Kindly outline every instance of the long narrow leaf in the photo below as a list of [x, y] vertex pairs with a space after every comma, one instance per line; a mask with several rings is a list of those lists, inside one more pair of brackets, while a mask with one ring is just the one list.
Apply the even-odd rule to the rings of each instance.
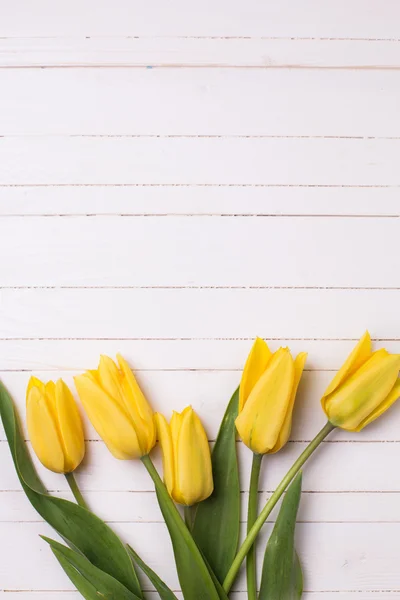
[[200, 551], [180, 515], [164, 484], [149, 457], [145, 456], [142, 460], [153, 480], [159, 505], [171, 538], [177, 571], [181, 587], [185, 600], [220, 600], [212, 577]]
[[134, 594], [114, 578], [102, 571], [96, 567], [82, 555], [67, 547], [49, 538], [42, 536], [45, 541], [48, 542], [55, 556], [66, 573], [82, 595], [88, 600], [99, 600], [99, 598], [105, 598], [108, 600], [139, 600], [139, 597]]
[[238, 388], [232, 396], [222, 421], [212, 455], [214, 486], [213, 494], [209, 498], [198, 505], [192, 530], [193, 537], [210, 565], [218, 580], [222, 583], [231, 565], [237, 550], [239, 538], [240, 516], [240, 490], [238, 466], [236, 447], [236, 436], [235, 421], [238, 410]]
[[89, 511], [72, 502], [48, 495], [35, 470], [19, 427], [15, 410], [11, 397], [5, 387], [0, 382], [0, 413], [14, 463], [18, 477], [25, 492], [32, 505], [38, 512], [67, 542], [71, 546], [83, 553], [92, 564], [113, 577], [137, 596], [142, 598], [142, 592], [131, 560], [125, 547], [117, 536], [104, 522]]
[[263, 566], [259, 600], [298, 600], [302, 594], [302, 577], [300, 563], [294, 547], [294, 537], [296, 520], [301, 494], [301, 486], [302, 478], [300, 472], [287, 491], [273, 530], [267, 544]]
[[162, 600], [177, 600], [175, 595], [165, 583], [160, 578], [141, 558], [133, 549], [133, 548], [128, 545], [128, 551], [132, 558], [135, 562], [141, 569], [149, 579], [154, 586], [159, 595]]

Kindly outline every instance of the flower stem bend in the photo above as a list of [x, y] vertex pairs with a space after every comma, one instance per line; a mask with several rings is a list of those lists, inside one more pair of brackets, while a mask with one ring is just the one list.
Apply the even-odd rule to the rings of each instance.
[[75, 478], [73, 472], [69, 472], [71, 473], [65, 473], [65, 477], [70, 488], [79, 506], [80, 506], [88, 510], [89, 510], [88, 506], [85, 501], [80, 491]]

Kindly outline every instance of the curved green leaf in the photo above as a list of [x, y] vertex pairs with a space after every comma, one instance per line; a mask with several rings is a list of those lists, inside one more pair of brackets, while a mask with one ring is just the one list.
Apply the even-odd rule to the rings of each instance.
[[142, 570], [146, 575], [154, 586], [159, 595], [162, 600], [177, 600], [175, 595], [165, 583], [160, 578], [141, 558], [133, 549], [131, 546], [127, 545], [128, 551], [131, 557]]
[[129, 556], [125, 547], [117, 536], [104, 522], [89, 511], [72, 502], [48, 495], [36, 472], [20, 430], [15, 409], [11, 398], [4, 385], [0, 383], [0, 413], [14, 463], [20, 482], [28, 498], [35, 509], [67, 542], [71, 546], [83, 553], [91, 563], [117, 580], [137, 596], [142, 598], [141, 588]]
[[236, 554], [239, 539], [240, 517], [240, 490], [238, 466], [236, 447], [236, 434], [235, 421], [238, 411], [239, 387], [234, 393], [225, 412], [213, 451], [212, 458], [214, 485], [214, 490], [211, 496], [197, 506], [192, 531], [192, 535], [219, 581], [223, 582]]
[[299, 560], [294, 547], [294, 537], [297, 513], [301, 495], [301, 488], [302, 476], [300, 472], [288, 489], [284, 498], [273, 530], [267, 544], [263, 566], [259, 600], [297, 600], [301, 597], [303, 588], [301, 568]]
[[96, 567], [82, 555], [67, 547], [49, 538], [41, 536], [50, 546], [53, 553], [66, 573], [79, 591], [87, 600], [98, 600], [102, 598], [109, 600], [141, 600], [134, 594], [114, 578], [102, 571]]
[[176, 567], [181, 587], [185, 600], [220, 600], [212, 577], [200, 551], [176, 507], [149, 456], [145, 456], [141, 459], [153, 480], [159, 505], [169, 532], [174, 552]]
[[300, 560], [298, 555], [295, 550], [295, 555], [293, 567], [294, 571], [293, 580], [293, 586], [294, 590], [293, 597], [295, 599], [301, 598], [303, 591], [303, 574]]

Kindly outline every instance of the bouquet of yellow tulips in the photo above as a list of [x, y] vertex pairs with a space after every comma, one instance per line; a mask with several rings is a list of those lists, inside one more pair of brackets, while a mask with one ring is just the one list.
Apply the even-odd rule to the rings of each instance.
[[[289, 439], [296, 393], [308, 355], [301, 353], [294, 359], [287, 347], [272, 353], [263, 339], [256, 339], [244, 367], [241, 380], [228, 405], [212, 453], [200, 418], [189, 405], [181, 414], [174, 412], [169, 422], [162, 414], [154, 414], [126, 361], [119, 355], [116, 362], [105, 356], [101, 356], [98, 368], [74, 377], [77, 391], [87, 416], [115, 458], [122, 460], [140, 459], [153, 481], [159, 505], [171, 538], [177, 573], [185, 600], [226, 600], [243, 562], [246, 561], [248, 600], [294, 600], [301, 598], [303, 587], [301, 564], [294, 543], [296, 517], [301, 495], [301, 468], [324, 439], [337, 427], [352, 431], [359, 431], [387, 410], [400, 395], [400, 355], [389, 354], [385, 349], [372, 352], [370, 335], [366, 332], [332, 381], [321, 400], [328, 421], [297, 459], [262, 509], [258, 509], [258, 484], [263, 455], [278, 452]], [[27, 424], [32, 447], [45, 467], [66, 477], [76, 502], [72, 502], [48, 494], [34, 468], [21, 433], [13, 402], [4, 386], [0, 386], [0, 412], [17, 474], [27, 497], [38, 512], [60, 535], [64, 543], [45, 538], [58, 562], [82, 596], [89, 600], [144, 600], [139, 570], [148, 578], [162, 600], [176, 600], [175, 594], [141, 558], [135, 540], [126, 546], [111, 529], [89, 509], [78, 487], [73, 473], [84, 457], [85, 447], [81, 417], [71, 391], [62, 380], [44, 383], [32, 376], [28, 384], [26, 402]], [[240, 543], [240, 492], [236, 434], [253, 454], [248, 505], [247, 534]], [[286, 490], [274, 528], [264, 550], [264, 558], [258, 578], [255, 549], [258, 535], [267, 518]], [[163, 478], [149, 457], [158, 439], [163, 457]]]

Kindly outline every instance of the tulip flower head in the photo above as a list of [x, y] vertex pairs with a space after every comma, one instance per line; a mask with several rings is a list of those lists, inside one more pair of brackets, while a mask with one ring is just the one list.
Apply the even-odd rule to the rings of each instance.
[[330, 422], [334, 425], [349, 431], [359, 431], [386, 411], [400, 397], [400, 381], [399, 377], [400, 363], [400, 354], [389, 354], [384, 348], [372, 353], [370, 334], [366, 332], [336, 375], [322, 397], [321, 404]]
[[207, 436], [199, 417], [189, 405], [182, 413], [174, 412], [169, 425], [162, 414], [156, 413], [155, 417], [158, 436], [162, 448], [163, 460], [164, 480], [170, 495], [177, 503], [190, 506], [199, 502], [210, 496], [213, 490], [213, 482], [210, 450]]
[[256, 454], [275, 453], [285, 445], [290, 435], [293, 409], [297, 390], [305, 364], [307, 353], [301, 352], [294, 361], [288, 348], [281, 348], [273, 354], [264, 340], [257, 338], [246, 361], [241, 380], [239, 394], [239, 414], [236, 420], [236, 428], [243, 442]]
[[139, 458], [149, 453], [155, 444], [156, 440], [156, 433], [152, 410], [141, 390], [129, 366], [121, 356], [117, 355], [118, 365], [110, 358], [106, 356], [101, 356], [98, 369], [89, 371], [81, 375], [75, 377], [75, 382], [81, 401], [90, 420], [95, 429], [106, 444], [111, 453], [118, 459], [128, 459]]
[[69, 473], [76, 469], [83, 459], [85, 452], [84, 436], [81, 418], [73, 396], [67, 385], [60, 378], [55, 384], [52, 380], [45, 384], [35, 377], [31, 377], [28, 384], [26, 396], [27, 424], [29, 434], [34, 451], [43, 465], [52, 471], [59, 473]]

